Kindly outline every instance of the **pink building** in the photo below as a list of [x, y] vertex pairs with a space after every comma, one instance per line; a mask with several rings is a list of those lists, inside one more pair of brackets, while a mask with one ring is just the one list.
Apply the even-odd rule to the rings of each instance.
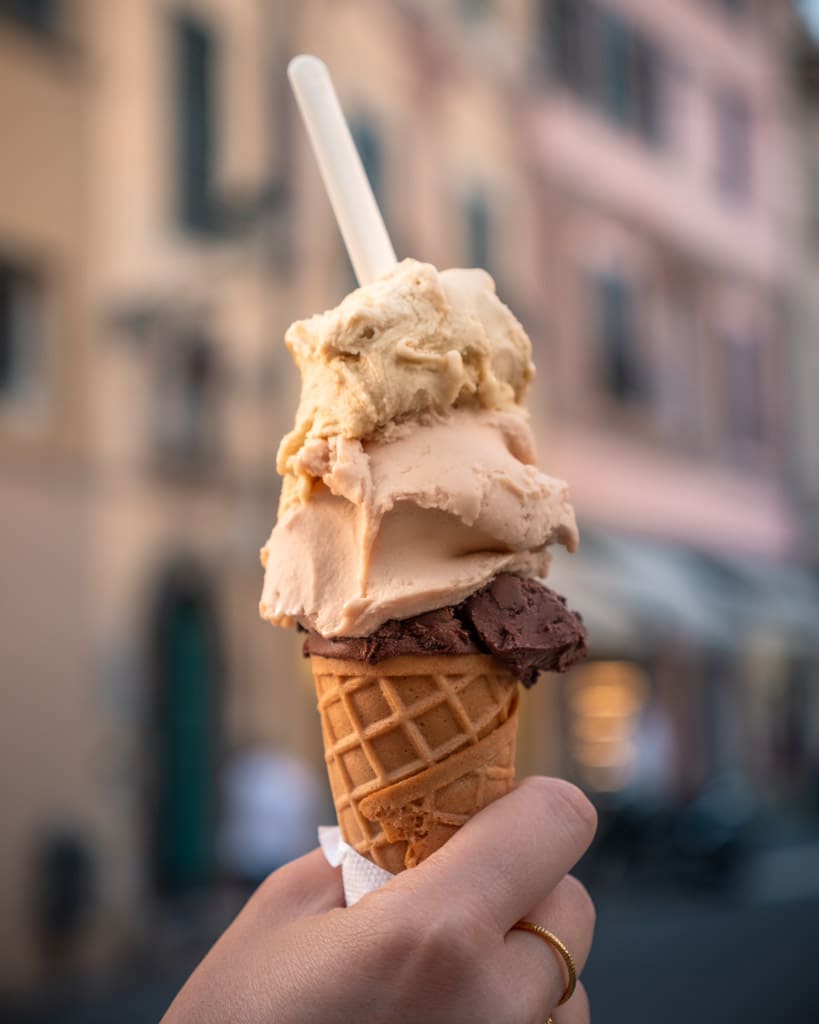
[[[792, 382], [789, 305], [796, 277], [801, 187], [791, 133], [790, 18], [784, 5], [722, 0], [660, 3], [643, 0], [549, 0], [535, 6], [533, 72], [525, 118], [542, 206], [544, 319], [548, 326], [540, 356], [540, 398], [549, 439], [549, 468], [570, 479], [585, 539], [578, 563], [557, 565], [556, 577], [580, 608], [589, 608], [594, 649], [599, 656], [637, 660], [650, 672], [647, 707], [668, 717], [668, 795], [683, 796], [730, 771], [771, 795], [791, 793], [779, 750], [795, 691], [804, 685], [804, 659], [815, 659], [817, 606], [814, 582], [801, 566], [806, 538], [788, 475]], [[610, 745], [611, 766], [603, 749], [574, 744], [581, 775], [623, 780], [640, 769], [638, 721]]]

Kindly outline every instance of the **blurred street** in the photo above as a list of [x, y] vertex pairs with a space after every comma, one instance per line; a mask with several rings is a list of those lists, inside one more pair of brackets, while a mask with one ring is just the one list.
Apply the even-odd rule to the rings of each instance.
[[617, 899], [599, 900], [596, 942], [584, 976], [592, 1006], [592, 1019], [609, 1024], [691, 1024], [733, 1024], [740, 1021], [775, 1021], [779, 1024], [808, 1024], [819, 1019], [819, 978], [813, 968], [819, 933], [819, 899], [773, 905], [739, 906], [681, 898], [635, 897], [627, 907]]
[[[774, 1021], [778, 1024], [811, 1024], [819, 1018], [819, 974], [813, 969], [819, 934], [819, 898], [760, 905], [743, 905], [635, 890], [598, 897], [598, 923], [594, 948], [583, 977], [590, 995], [593, 1020], [606, 1024], [732, 1024], [742, 1021]], [[172, 970], [136, 977], [129, 973], [127, 982], [87, 992], [67, 991], [58, 997], [32, 999], [24, 1005], [0, 1005], [0, 1015], [7, 1024], [155, 1024], [188, 974], [192, 959]]]

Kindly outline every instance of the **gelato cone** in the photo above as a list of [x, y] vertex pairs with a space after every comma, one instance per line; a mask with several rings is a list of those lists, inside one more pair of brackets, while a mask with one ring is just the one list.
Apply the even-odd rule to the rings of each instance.
[[574, 552], [579, 539], [567, 484], [538, 470], [529, 417], [522, 403], [533, 372], [530, 341], [484, 271], [437, 268], [409, 259], [346, 297], [336, 309], [293, 325], [285, 338], [303, 377], [295, 426], [279, 447], [278, 466], [284, 480], [276, 524], [261, 554], [265, 574], [260, 615], [275, 625], [302, 628], [315, 679], [329, 777], [343, 839], [355, 850], [392, 874], [417, 865], [442, 845], [466, 820], [513, 785], [519, 682], [530, 687], [542, 671], [564, 671], [585, 655], [585, 631], [580, 617], [540, 581], [548, 572], [553, 544]]
[[472, 815], [509, 789], [513, 781], [517, 717], [517, 679], [499, 662], [487, 655], [403, 656], [370, 665], [365, 662], [317, 657], [312, 658], [328, 773], [342, 836], [356, 851], [393, 873], [412, 867], [430, 855]]

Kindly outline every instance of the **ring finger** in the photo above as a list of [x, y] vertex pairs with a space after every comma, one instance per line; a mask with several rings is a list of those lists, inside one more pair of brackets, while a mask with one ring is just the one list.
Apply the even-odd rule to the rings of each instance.
[[[528, 1011], [535, 1015], [542, 1011], [544, 1020], [555, 1008], [567, 989], [568, 969], [560, 953], [547, 941], [539, 936], [523, 930], [513, 929], [506, 936], [504, 944], [509, 976], [517, 981], [516, 990]], [[592, 901], [582, 884], [571, 876], [565, 876], [555, 889], [525, 917], [526, 921], [543, 927], [559, 938], [570, 952], [578, 976], [585, 964], [590, 950], [596, 915]]]
[[590, 1012], [588, 996], [582, 983], [578, 983], [576, 991], [566, 1004], [552, 1012], [551, 1017], [553, 1024], [590, 1024]]

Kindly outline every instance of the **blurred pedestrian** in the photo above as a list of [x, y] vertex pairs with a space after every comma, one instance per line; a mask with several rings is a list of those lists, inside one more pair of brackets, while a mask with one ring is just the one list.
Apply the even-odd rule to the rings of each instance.
[[320, 787], [312, 769], [294, 756], [260, 745], [241, 749], [229, 762], [223, 780], [224, 815], [220, 839], [220, 853], [223, 866], [229, 877], [254, 886], [261, 882], [270, 872], [304, 853], [315, 845], [320, 802]]

